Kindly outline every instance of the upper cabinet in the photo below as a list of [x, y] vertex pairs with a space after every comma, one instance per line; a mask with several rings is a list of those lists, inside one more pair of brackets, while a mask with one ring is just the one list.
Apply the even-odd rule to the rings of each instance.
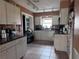
[[21, 16], [20, 12], [21, 12], [19, 7], [15, 5], [9, 3], [2, 0], [0, 0], [0, 24], [10, 24], [21, 25], [21, 17], [20, 14]]
[[0, 0], [0, 24], [6, 24], [6, 5], [5, 4], [6, 2], [2, 0]]
[[19, 24], [20, 26], [21, 22], [21, 12], [19, 7], [15, 7], [14, 10], [15, 8], [15, 16], [16, 24]]
[[21, 22], [20, 13], [20, 8], [9, 3], [6, 3], [7, 9], [7, 24], [19, 24], [20, 26]]
[[68, 8], [62, 8], [60, 12], [60, 18], [61, 16], [60, 20], [60, 24], [67, 24], [68, 22]]
[[15, 17], [15, 13], [14, 6], [12, 4], [6, 3], [7, 11], [7, 24], [15, 24], [16, 23], [15, 19], [14, 15]]

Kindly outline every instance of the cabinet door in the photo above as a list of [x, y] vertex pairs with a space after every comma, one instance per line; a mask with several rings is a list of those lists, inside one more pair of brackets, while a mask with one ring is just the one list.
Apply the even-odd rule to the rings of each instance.
[[2, 59], [1, 56], [1, 51], [0, 54], [0, 59]]
[[61, 17], [60, 20], [60, 24], [67, 24], [68, 20], [68, 8], [64, 8], [62, 9], [61, 9], [60, 13]]
[[21, 18], [20, 14], [21, 16], [20, 12], [20, 8], [16, 6], [15, 6], [14, 10], [15, 8], [15, 16], [16, 24], [21, 25]]
[[9, 49], [7, 49], [7, 59], [16, 59], [16, 47], [14, 47], [16, 46], [12, 47]]
[[22, 44], [22, 39], [20, 39], [19, 38], [18, 43], [16, 46], [17, 55], [17, 59], [20, 59], [23, 55], [22, 50], [23, 52], [23, 45], [22, 47], [23, 42]]
[[2, 2], [0, 0], [0, 25], [2, 22], [1, 18], [2, 19], [1, 15], [2, 17], [1, 12], [1, 6]]
[[0, 24], [6, 24], [6, 8], [5, 1], [1, 0], [0, 1]]
[[63, 51], [67, 52], [67, 36], [63, 35], [55, 35], [54, 44], [55, 49], [59, 51]]
[[20, 8], [9, 3], [6, 3], [7, 7], [7, 23], [10, 24], [21, 24], [20, 12]]
[[6, 3], [7, 8], [6, 6], [7, 10], [7, 24], [16, 24], [15, 18], [15, 14], [14, 5], [10, 4], [11, 3]]
[[2, 51], [1, 54], [1, 59], [7, 59], [7, 51]]
[[23, 49], [23, 57], [26, 53], [26, 49], [27, 51], [26, 47], [27, 49], [27, 40], [26, 42], [27, 38], [25, 36], [23, 39], [23, 45], [22, 43]]

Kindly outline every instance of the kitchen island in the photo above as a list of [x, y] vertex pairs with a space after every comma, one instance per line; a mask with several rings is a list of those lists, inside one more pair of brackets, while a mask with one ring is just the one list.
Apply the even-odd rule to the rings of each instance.
[[27, 37], [25, 36], [16, 36], [11, 39], [11, 37], [10, 39], [9, 37], [7, 41], [0, 41], [0, 59], [19, 59], [23, 58], [26, 52], [27, 44]]

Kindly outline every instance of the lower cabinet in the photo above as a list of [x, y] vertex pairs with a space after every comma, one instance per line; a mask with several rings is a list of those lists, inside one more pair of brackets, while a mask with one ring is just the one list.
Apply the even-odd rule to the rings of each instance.
[[[22, 37], [24, 38], [17, 39], [14, 43], [17, 43], [15, 45], [11, 44], [13, 45], [9, 44], [11, 45], [9, 46], [5, 49], [5, 46], [2, 50], [1, 48], [0, 57], [0, 59], [19, 59], [25, 55], [26, 51], [27, 44], [26, 39], [26, 37]], [[6, 45], [7, 44], [3, 45], [6, 46]], [[3, 49], [4, 49], [4, 50], [3, 51]]]
[[57, 51], [63, 51], [67, 52], [67, 35], [64, 35], [60, 34], [62, 35], [58, 34], [60, 35], [55, 35], [54, 40], [54, 46]]
[[1, 52], [0, 55], [0, 59], [2, 59], [1, 56]]
[[23, 47], [22, 49], [23, 46], [21, 45], [25, 43], [22, 43], [22, 38], [18, 40], [18, 44], [16, 45], [16, 49], [17, 53], [16, 51], [17, 55], [17, 59], [20, 59], [23, 55], [22, 50], [23, 52]]
[[0, 55], [0, 59], [16, 59], [16, 51], [15, 47], [15, 46], [8, 49], [6, 49], [6, 50], [1, 52]]
[[16, 47], [14, 47], [16, 46], [12, 47], [9, 49], [7, 49], [7, 59], [16, 59]]
[[2, 51], [1, 54], [1, 59], [7, 59], [7, 51]]
[[27, 45], [26, 39], [28, 38], [24, 37], [22, 43], [23, 41], [22, 48], [22, 54], [25, 55], [27, 47], [26, 43]]
[[27, 44], [26, 39], [26, 37], [25, 37], [23, 38], [22, 38], [18, 40], [18, 44], [16, 46], [17, 55], [17, 59], [19, 59], [25, 55], [26, 51]]

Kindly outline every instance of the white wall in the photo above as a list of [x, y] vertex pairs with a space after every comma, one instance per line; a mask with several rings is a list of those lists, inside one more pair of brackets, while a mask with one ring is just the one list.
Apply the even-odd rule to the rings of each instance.
[[40, 30], [42, 31], [36, 31], [34, 32], [35, 40], [46, 40], [53, 41], [53, 37], [54, 31], [46, 31]]

